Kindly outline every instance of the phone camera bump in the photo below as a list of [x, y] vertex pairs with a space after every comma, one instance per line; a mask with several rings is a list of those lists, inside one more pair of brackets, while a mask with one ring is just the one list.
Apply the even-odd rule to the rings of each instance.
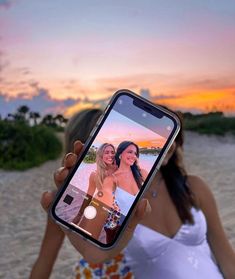
[[143, 112], [142, 115], [145, 119], [147, 117], [147, 113]]
[[168, 131], [171, 131], [171, 126], [168, 125], [167, 128]]

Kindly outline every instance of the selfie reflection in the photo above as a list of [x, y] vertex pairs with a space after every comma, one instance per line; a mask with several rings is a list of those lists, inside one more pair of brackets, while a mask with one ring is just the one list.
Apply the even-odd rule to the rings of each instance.
[[73, 176], [69, 184], [55, 208], [55, 212], [58, 217], [76, 228], [81, 230], [104, 245], [113, 242], [125, 218], [128, 214], [148, 174], [158, 157], [172, 130], [166, 128], [175, 125], [168, 118], [162, 119], [158, 123], [155, 116], [145, 113], [144, 118], [139, 108], [133, 106], [132, 114], [123, 106], [118, 101], [111, 111], [100, 130], [96, 136], [79, 166]]
[[144, 165], [148, 165], [146, 158], [146, 154], [140, 155], [139, 147], [134, 142], [128, 141], [123, 141], [118, 146], [116, 151], [111, 143], [103, 143], [97, 150], [92, 146], [83, 162], [84, 164], [84, 173], [81, 173], [81, 177], [91, 171], [89, 178], [87, 190], [85, 181], [81, 180], [84, 191], [70, 184], [68, 188], [63, 195], [61, 204], [57, 206], [56, 214], [62, 219], [65, 220], [103, 243], [108, 243], [112, 241], [135, 199], [136, 196], [147, 176], [147, 171], [139, 166], [138, 159]]

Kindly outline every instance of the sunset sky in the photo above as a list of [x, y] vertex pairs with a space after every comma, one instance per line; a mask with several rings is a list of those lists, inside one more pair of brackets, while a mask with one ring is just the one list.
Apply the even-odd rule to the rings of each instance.
[[[47, 101], [56, 102], [57, 110], [61, 110], [73, 112], [80, 108], [110, 97], [117, 89], [127, 88], [139, 93], [144, 89], [149, 89], [145, 95], [155, 102], [167, 105], [174, 109], [188, 110], [195, 112], [217, 110], [235, 114], [235, 0], [180, 0], [161, 0], [98, 1], [58, 0], [39, 0], [0, 0], [0, 106], [5, 108], [6, 113], [8, 103], [21, 99], [25, 100], [32, 99], [31, 103]], [[61, 103], [64, 99], [72, 101], [65, 104]]]
[[[141, 125], [136, 121], [131, 120], [116, 111], [112, 111], [108, 117], [104, 125], [98, 134], [94, 143], [95, 146], [98, 147], [102, 144], [106, 142], [111, 143], [116, 147], [123, 141], [127, 141], [126, 140], [135, 142], [139, 147], [149, 147], [162, 148], [166, 141], [166, 138], [157, 133], [150, 130]], [[162, 130], [162, 127], [158, 127], [159, 131]], [[161, 125], [165, 125], [162, 122]]]

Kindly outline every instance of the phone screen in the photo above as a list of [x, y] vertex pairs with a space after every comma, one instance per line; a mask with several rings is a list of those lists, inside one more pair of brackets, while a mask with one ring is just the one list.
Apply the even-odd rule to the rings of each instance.
[[99, 130], [95, 135], [88, 148], [79, 165], [69, 181], [65, 190], [59, 198], [54, 209], [54, 213], [58, 219], [67, 224], [71, 227], [94, 241], [104, 247], [109, 245], [114, 242], [128, 215], [133, 207], [133, 205], [142, 191], [149, 174], [156, 165], [169, 138], [174, 132], [176, 128], [175, 120], [166, 113], [158, 111], [158, 114], [149, 111], [135, 103], [135, 98], [124, 94], [116, 98], [109, 111]]

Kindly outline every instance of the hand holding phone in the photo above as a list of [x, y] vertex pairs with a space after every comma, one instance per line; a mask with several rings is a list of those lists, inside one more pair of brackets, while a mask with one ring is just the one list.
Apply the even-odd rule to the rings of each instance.
[[118, 90], [113, 97], [92, 131], [79, 156], [76, 164], [57, 195], [50, 210], [50, 214], [55, 221], [66, 229], [76, 232], [82, 237], [101, 248], [110, 249], [116, 244], [127, 226], [138, 202], [142, 197], [160, 167], [162, 161], [180, 129], [180, 122], [176, 115], [172, 112], [156, 105], [128, 90]]
[[[136, 226], [145, 216], [151, 212], [151, 208], [150, 205], [146, 199], [142, 199], [137, 205], [132, 217], [125, 231], [117, 245], [113, 249], [107, 250], [102, 250], [97, 247], [84, 239], [84, 238], [77, 234], [67, 230], [62, 227], [63, 231], [67, 236], [71, 243], [76, 249], [88, 262], [93, 263], [99, 263], [109, 259], [113, 258], [117, 255], [126, 247], [128, 243], [131, 238]], [[74, 153], [70, 153], [66, 155], [63, 161], [64, 166], [60, 168], [55, 172], [54, 176], [54, 180], [56, 185], [59, 190], [64, 183], [70, 171], [75, 165], [78, 157], [81, 151], [83, 146], [81, 142], [77, 141], [74, 145]], [[54, 198], [56, 192], [52, 193], [47, 192], [42, 195], [41, 202], [43, 209], [48, 212]]]

